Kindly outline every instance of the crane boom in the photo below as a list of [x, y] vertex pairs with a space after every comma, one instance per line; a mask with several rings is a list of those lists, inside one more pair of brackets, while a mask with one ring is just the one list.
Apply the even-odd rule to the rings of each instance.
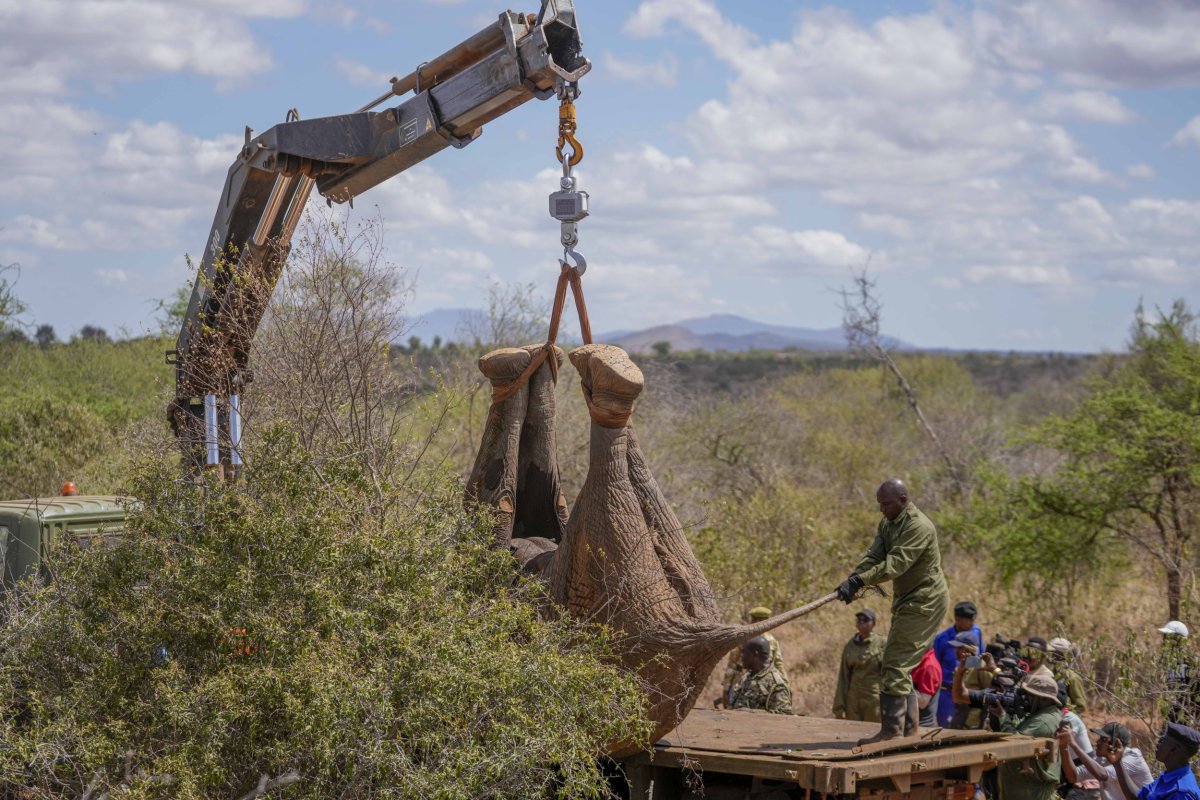
[[[236, 470], [240, 464], [240, 391], [252, 379], [247, 367], [252, 341], [284, 264], [292, 238], [313, 187], [330, 202], [344, 203], [450, 146], [461, 149], [481, 135], [483, 125], [531, 99], [549, 99], [561, 85], [573, 86], [592, 66], [583, 55], [573, 0], [544, 0], [537, 16], [505, 11], [497, 21], [402, 78], [394, 78], [388, 92], [354, 113], [303, 120], [292, 110], [285, 120], [254, 138], [247, 127], [245, 144], [229, 169], [176, 345], [166, 358], [176, 368], [176, 395], [167, 413], [184, 452], [199, 466]], [[374, 109], [411, 91], [412, 95], [393, 107]]]

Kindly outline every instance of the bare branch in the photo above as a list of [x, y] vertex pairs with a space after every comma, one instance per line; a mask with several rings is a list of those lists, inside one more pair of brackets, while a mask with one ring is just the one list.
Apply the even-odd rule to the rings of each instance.
[[916, 392], [893, 358], [881, 335], [882, 304], [878, 298], [875, 281], [870, 278], [866, 267], [852, 275], [853, 288], [840, 290], [841, 300], [840, 307], [843, 313], [843, 331], [850, 349], [871, 358], [884, 366], [892, 373], [919, 423], [945, 464], [960, 498], [965, 498], [968, 493], [968, 486], [961, 469], [921, 409]]
[[253, 800], [275, 790], [287, 787], [302, 780], [301, 776], [293, 769], [272, 779], [266, 773], [262, 774], [255, 788], [239, 797], [238, 800]]

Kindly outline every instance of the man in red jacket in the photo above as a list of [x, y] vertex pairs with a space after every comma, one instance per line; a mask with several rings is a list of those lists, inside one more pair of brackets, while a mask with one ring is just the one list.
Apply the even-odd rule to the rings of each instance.
[[[917, 667], [912, 671], [911, 675], [920, 710], [919, 723], [921, 727], [938, 727], [937, 714], [940, 687], [942, 680], [942, 668], [935, 651], [931, 646], [925, 653]], [[907, 730], [904, 735], [910, 735]]]

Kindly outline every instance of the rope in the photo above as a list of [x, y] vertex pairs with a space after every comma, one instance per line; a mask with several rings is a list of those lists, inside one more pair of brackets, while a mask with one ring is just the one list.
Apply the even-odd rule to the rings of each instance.
[[601, 408], [593, 403], [591, 388], [584, 385], [583, 390], [584, 399], [591, 417], [594, 422], [604, 428], [618, 429], [626, 427], [633, 412], [632, 408], [627, 412], [619, 412]]
[[[528, 381], [553, 352], [565, 306], [568, 284], [574, 299], [584, 344], [592, 344], [592, 334], [583, 293], [580, 274], [577, 269], [562, 262], [562, 269], [557, 284], [551, 314], [547, 340], [520, 375], [509, 384], [493, 388], [492, 399], [493, 404], [504, 402], [516, 394]], [[558, 358], [549, 358], [552, 379], [556, 384], [558, 377]]]

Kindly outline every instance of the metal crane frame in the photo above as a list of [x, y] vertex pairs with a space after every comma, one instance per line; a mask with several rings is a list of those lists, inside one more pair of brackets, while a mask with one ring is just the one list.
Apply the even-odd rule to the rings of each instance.
[[[549, 99], [569, 86], [571, 95], [592, 65], [583, 55], [573, 0], [544, 0], [537, 16], [504, 11], [496, 22], [403, 77], [391, 79], [391, 90], [351, 114], [302, 120], [293, 109], [284, 121], [255, 137], [247, 126], [245, 144], [229, 169], [175, 348], [167, 353], [167, 362], [176, 368], [176, 393], [167, 414], [183, 451], [192, 464], [235, 477], [242, 464], [240, 395], [252, 378], [248, 367], [251, 344], [287, 257], [292, 238], [313, 188], [331, 203], [344, 203], [446, 148], [463, 148], [478, 138], [487, 123], [534, 98]], [[411, 92], [411, 96], [391, 108], [373, 109]]]

